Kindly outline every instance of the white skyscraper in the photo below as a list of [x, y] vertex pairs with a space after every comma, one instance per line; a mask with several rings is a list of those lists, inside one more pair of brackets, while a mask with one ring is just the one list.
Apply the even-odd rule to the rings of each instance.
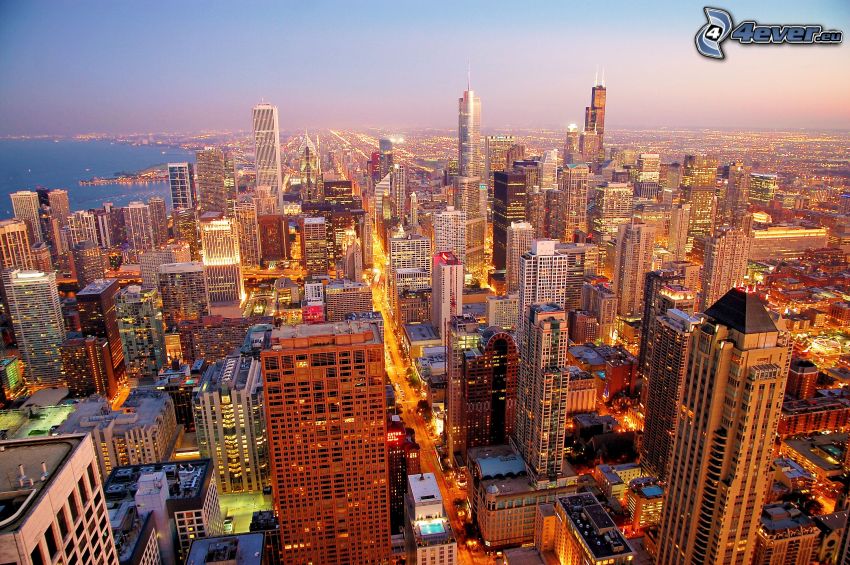
[[125, 209], [125, 223], [127, 235], [127, 239], [132, 249], [139, 251], [148, 250], [154, 248], [154, 239], [152, 219], [150, 211], [150, 207], [142, 202], [135, 201], [130, 203]]
[[203, 254], [204, 271], [211, 303], [234, 302], [240, 301], [244, 293], [240, 260], [240, 249], [237, 231], [234, 220], [217, 213], [210, 212], [203, 215], [200, 222], [200, 231]]
[[253, 108], [253, 127], [255, 152], [256, 186], [270, 186], [272, 194], [276, 195], [283, 189], [280, 150], [279, 120], [277, 107], [266, 103], [261, 103]]
[[10, 315], [21, 359], [24, 363], [26, 380], [31, 387], [35, 389], [52, 386], [61, 386], [63, 382], [60, 346], [65, 339], [65, 329], [56, 282], [55, 272], [46, 273], [38, 271], [11, 270], [4, 273], [3, 278]]
[[98, 236], [97, 221], [95, 214], [89, 210], [80, 210], [73, 213], [69, 219], [69, 248], [84, 241], [90, 241], [96, 244], [99, 244]]
[[432, 293], [431, 302], [432, 309], [431, 322], [438, 330], [440, 335], [445, 337], [447, 323], [451, 316], [462, 314], [463, 283], [464, 277], [463, 266], [460, 260], [451, 252], [438, 252], [433, 256], [432, 279]]
[[456, 209], [452, 206], [448, 206], [445, 210], [435, 213], [433, 217], [434, 243], [434, 252], [437, 253], [445, 251], [453, 253], [462, 264], [466, 257], [466, 227], [467, 217], [465, 212]]
[[458, 100], [459, 109], [458, 142], [458, 156], [459, 176], [478, 177], [482, 174], [480, 133], [480, 100], [468, 84], [468, 88]]
[[519, 289], [520, 273], [520, 259], [524, 253], [530, 250], [534, 236], [534, 228], [529, 222], [512, 222], [507, 231], [506, 258], [506, 269], [505, 276], [507, 292], [514, 292]]
[[625, 316], [640, 315], [643, 310], [643, 302], [645, 275], [652, 270], [652, 259], [654, 238], [656, 229], [653, 225], [638, 223], [621, 224], [618, 232], [613, 273], [613, 287], [618, 299], [618, 314]]
[[194, 169], [193, 164], [186, 162], [168, 164], [168, 171], [173, 210], [188, 209], [194, 209], [197, 202], [197, 196], [194, 175]]

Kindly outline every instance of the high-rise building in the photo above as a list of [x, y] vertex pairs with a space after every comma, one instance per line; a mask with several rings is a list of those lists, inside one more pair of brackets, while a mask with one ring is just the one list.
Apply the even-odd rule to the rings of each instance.
[[[377, 326], [364, 322], [275, 327], [269, 337], [269, 348], [262, 351], [261, 357], [274, 505], [278, 515], [287, 517], [280, 529], [283, 562], [312, 562], [328, 564], [379, 563], [390, 558], [386, 406], [383, 347]], [[339, 403], [339, 398], [350, 398], [351, 402]]]
[[617, 296], [609, 284], [603, 283], [593, 283], [585, 282], [582, 288], [582, 305], [581, 310], [592, 313], [596, 318], [598, 325], [598, 336], [601, 341], [607, 344], [613, 344], [615, 336], [617, 313]]
[[421, 473], [420, 458], [420, 449], [413, 436], [405, 426], [400, 416], [394, 414], [389, 417], [387, 425], [387, 447], [389, 478], [389, 494], [391, 534], [394, 535], [403, 532], [405, 527], [404, 514], [405, 497], [408, 487], [408, 476]]
[[802, 400], [813, 398], [817, 395], [817, 383], [819, 372], [817, 365], [809, 359], [795, 358], [791, 362], [786, 387], [785, 393], [798, 400]]
[[408, 485], [405, 506], [405, 532], [406, 562], [413, 564], [424, 564], [429, 563], [451, 565], [457, 565], [457, 542], [445, 509], [440, 489], [434, 473], [421, 473], [408, 476]]
[[489, 328], [479, 334], [479, 344], [463, 353], [460, 370], [462, 376], [459, 413], [459, 428], [455, 445], [455, 452], [460, 454], [461, 461], [467, 461], [467, 449], [484, 446], [506, 444], [513, 431], [516, 417], [516, 401], [519, 364], [519, 352], [511, 334], [496, 328]]
[[150, 210], [151, 226], [153, 234], [153, 242], [155, 247], [166, 245], [169, 239], [168, 226], [168, 218], [165, 200], [157, 195], [149, 198], [147, 204]]
[[477, 177], [456, 176], [455, 181], [455, 208], [466, 213], [466, 251], [464, 257], [466, 271], [483, 280], [487, 268], [485, 255], [487, 196], [486, 187], [482, 187]]
[[328, 274], [329, 270], [327, 224], [325, 218], [320, 216], [303, 218], [301, 226], [301, 246], [304, 263], [304, 267], [309, 275], [316, 276]]
[[27, 393], [26, 385], [23, 374], [23, 370], [21, 362], [19, 358], [15, 356], [9, 356], [4, 353], [4, 358], [0, 360], [0, 404], [6, 406], [13, 401], [23, 396]]
[[783, 502], [765, 505], [761, 514], [752, 565], [808, 565], [813, 562], [821, 531], [815, 521], [791, 502]]
[[172, 217], [175, 240], [188, 244], [190, 249], [191, 259], [194, 261], [200, 260], [200, 253], [201, 249], [200, 238], [198, 228], [198, 219], [195, 210], [190, 209], [172, 210]]
[[655, 234], [655, 226], [634, 222], [620, 225], [616, 245], [614, 268], [613, 289], [617, 295], [618, 303], [618, 314], [625, 316], [639, 316], [643, 310], [643, 293], [646, 273], [652, 269], [652, 259]]
[[160, 266], [164, 264], [190, 262], [192, 258], [191, 252], [189, 244], [181, 242], [166, 245], [159, 249], [155, 249], [142, 252], [139, 256], [140, 270], [143, 288], [155, 288], [157, 285], [157, 279]]
[[463, 265], [452, 252], [438, 252], [433, 257], [431, 307], [432, 305], [431, 324], [437, 328], [439, 335], [445, 337], [447, 323], [451, 317], [462, 314], [463, 296], [463, 284], [464, 278]]
[[116, 317], [123, 350], [127, 377], [133, 381], [145, 377], [155, 377], [166, 361], [162, 312], [159, 294], [155, 287], [144, 289], [140, 286], [130, 285], [119, 291], [115, 298]]
[[60, 434], [90, 433], [98, 448], [97, 456], [102, 476], [108, 476], [113, 469], [122, 465], [135, 464], [149, 464], [167, 460], [177, 436], [177, 424], [172, 400], [166, 393], [154, 390], [134, 389], [118, 410], [113, 410], [108, 400], [98, 397], [91, 397], [76, 404], [74, 410], [56, 431]]
[[747, 196], [750, 203], [757, 206], [768, 207], [773, 200], [776, 193], [777, 185], [777, 175], [773, 174], [759, 173], [751, 173], [749, 176], [749, 183]]
[[590, 225], [594, 240], [597, 243], [614, 239], [618, 232], [620, 225], [630, 221], [634, 212], [633, 189], [626, 183], [607, 182], [595, 188], [589, 213]]
[[99, 239], [95, 212], [88, 210], [80, 210], [73, 213], [68, 219], [68, 243], [70, 247], [78, 243], [85, 241], [91, 241], [98, 245]]
[[54, 271], [54, 267], [51, 255], [51, 250], [49, 246], [46, 242], [41, 242], [31, 245], [31, 253], [33, 260], [33, 269], [44, 272]]
[[592, 244], [564, 244], [554, 240], [534, 240], [530, 249], [520, 257], [520, 285], [519, 289], [520, 309], [520, 317], [519, 334], [522, 334], [528, 314], [528, 308], [534, 304], [556, 304], [567, 310], [580, 308], [583, 282], [586, 274], [593, 274], [595, 270], [595, 259], [596, 247]]
[[431, 251], [431, 243], [429, 239], [423, 236], [415, 234], [407, 234], [389, 239], [389, 281], [388, 290], [391, 307], [395, 311], [399, 294], [405, 290], [423, 290], [431, 287], [431, 264], [433, 255]]
[[58, 437], [44, 437], [0, 442], [3, 456], [5, 475], [12, 484], [4, 487], [4, 494], [23, 491], [26, 495], [9, 497], [6, 508], [9, 514], [0, 535], [0, 552], [7, 563], [36, 564], [83, 562], [96, 558], [99, 562], [110, 565], [119, 565], [119, 560], [109, 520], [106, 499], [96, 461], [96, 449], [91, 438], [83, 434]]
[[81, 330], [84, 336], [93, 336], [108, 339], [112, 365], [115, 378], [119, 381], [123, 380], [125, 371], [122, 344], [117, 320], [115, 300], [119, 288], [118, 281], [114, 279], [97, 279], [76, 294], [80, 320]]
[[566, 241], [573, 241], [575, 233], [589, 234], [587, 211], [588, 213], [588, 183], [589, 167], [585, 164], [566, 164], [563, 168], [559, 180], [559, 189], [564, 195], [565, 202], [564, 213], [564, 234], [557, 238]]
[[507, 159], [510, 148], [515, 144], [515, 138], [511, 135], [489, 135], [485, 137], [485, 150], [484, 157], [485, 161], [484, 170], [484, 178], [486, 179], [490, 193], [492, 194], [494, 187], [494, 173], [500, 171], [506, 171], [513, 165]]
[[462, 412], [466, 407], [462, 396], [463, 392], [463, 381], [465, 377], [463, 370], [463, 359], [466, 353], [478, 345], [480, 341], [479, 326], [478, 320], [470, 314], [452, 315], [447, 325], [448, 331], [443, 337], [446, 354], [446, 389], [445, 396], [446, 414], [444, 427], [448, 452], [456, 457], [460, 455], [463, 439], [461, 426]]
[[480, 99], [469, 86], [458, 101], [458, 175], [466, 177], [480, 177], [482, 173], [480, 129]]
[[519, 289], [519, 285], [521, 273], [521, 257], [531, 249], [534, 236], [534, 228], [529, 222], [512, 222], [508, 228], [507, 232], [506, 249], [506, 265], [505, 274], [506, 288], [508, 293], [515, 292]]
[[195, 209], [197, 204], [197, 194], [194, 171], [194, 165], [187, 162], [169, 163], [167, 167], [168, 171], [170, 190], [172, 205], [172, 210], [191, 209]]
[[648, 320], [644, 320], [645, 324], [652, 323], [652, 343], [646, 346], [643, 390], [645, 418], [643, 439], [641, 443], [641, 463], [653, 476], [666, 481], [671, 462], [679, 412], [680, 396], [687, 370], [687, 363], [692, 343], [691, 337], [700, 320], [681, 310], [671, 309]]
[[688, 253], [693, 247], [695, 238], [705, 238], [713, 234], [716, 221], [717, 200], [716, 193], [716, 182], [718, 161], [716, 157], [704, 155], [686, 155], [683, 165], [683, 170], [681, 183], [684, 190], [684, 201], [690, 205], [690, 209], [688, 233]]
[[54, 272], [25, 271], [17, 269], [3, 272], [3, 282], [11, 320], [20, 357], [24, 364], [25, 378], [30, 388], [34, 390], [42, 388], [62, 385], [61, 361], [60, 346], [65, 339], [65, 329]]
[[[591, 103], [585, 109], [585, 116], [584, 135], [588, 137], [595, 136], [595, 140], [593, 144], [596, 148], [596, 153], [590, 161], [599, 161], [603, 160], [605, 155], [604, 146], [605, 116], [607, 90], [603, 81], [595, 84], [592, 88]], [[585, 158], [590, 156], [589, 152], [585, 151]]]
[[538, 185], [541, 189], [550, 190], [557, 187], [558, 173], [558, 162], [557, 149], [545, 150], [537, 163], [537, 173]]
[[455, 253], [454, 254], [462, 264], [466, 256], [466, 226], [467, 220], [466, 213], [451, 206], [447, 206], [445, 210], [435, 213], [432, 218], [433, 231], [434, 235], [434, 253], [447, 252]]
[[127, 241], [131, 248], [139, 252], [154, 248], [154, 233], [150, 206], [139, 201], [129, 202], [129, 204], [124, 210], [124, 217], [127, 237]]
[[276, 196], [283, 190], [280, 150], [279, 120], [277, 107], [266, 103], [261, 103], [253, 108], [253, 126], [255, 157], [256, 187], [267, 186], [271, 189], [272, 194]]
[[245, 267], [259, 267], [261, 258], [259, 226], [256, 204], [249, 198], [236, 200], [233, 207], [233, 215], [237, 231], [239, 246], [241, 264]]
[[204, 149], [196, 152], [196, 161], [198, 204], [198, 213], [215, 212], [226, 213], [229, 209], [229, 202], [235, 198], [235, 190], [228, 191], [225, 181], [227, 177], [225, 157], [224, 152], [218, 147], [205, 147]]
[[731, 288], [739, 286], [744, 283], [747, 270], [747, 259], [751, 243], [751, 235], [743, 230], [731, 228], [722, 228], [706, 241], [704, 265], [702, 271], [702, 305], [706, 307], [714, 303]]
[[372, 289], [368, 284], [358, 281], [353, 281], [345, 279], [338, 279], [330, 282], [325, 288], [325, 296], [326, 318], [328, 322], [341, 322], [350, 314], [372, 311], [373, 307]]
[[746, 213], [749, 201], [750, 168], [739, 161], [728, 164], [726, 192], [726, 197], [721, 200], [720, 207], [720, 219], [724, 224], [736, 226], [736, 220]]
[[679, 261], [685, 259], [687, 252], [687, 241], [688, 227], [690, 223], [690, 204], [674, 204], [670, 210], [670, 216], [667, 243], [667, 250], [671, 253], [673, 260]]
[[43, 230], [53, 249], [55, 254], [61, 254], [67, 252], [68, 248], [67, 241], [62, 235], [63, 229], [67, 227], [70, 214], [70, 206], [68, 192], [62, 189], [52, 189], [47, 191], [46, 198], [47, 211], [46, 222], [44, 225]]
[[118, 384], [115, 378], [109, 344], [106, 339], [89, 336], [82, 338], [71, 338], [64, 341], [60, 348], [63, 375], [71, 396], [78, 398], [86, 397], [93, 394], [97, 394], [109, 399], [115, 398], [118, 391]]
[[160, 265], [157, 279], [159, 292], [162, 299], [162, 305], [163, 321], [167, 329], [184, 320], [198, 320], [203, 316], [209, 314], [209, 297], [204, 274], [204, 265], [199, 262], [185, 262]]
[[42, 242], [44, 238], [41, 226], [40, 217], [40, 209], [38, 193], [31, 191], [22, 191], [10, 193], [10, 197], [15, 218], [24, 221], [28, 229], [29, 241], [32, 243]]
[[239, 253], [240, 249], [237, 230], [234, 219], [215, 212], [209, 212], [202, 215], [200, 221], [200, 230], [204, 269], [210, 303], [225, 303], [240, 302], [244, 296], [243, 278]]
[[563, 152], [563, 165], [575, 164], [580, 162], [582, 158], [580, 150], [580, 133], [576, 124], [572, 123], [568, 125]]
[[[552, 545], [558, 563], [575, 563], [601, 565], [629, 565], [635, 561], [637, 554], [631, 547], [629, 542], [620, 531], [606, 509], [591, 493], [583, 492], [558, 498], [554, 506], [553, 526], [555, 530]], [[540, 536], [546, 536], [542, 531]]]
[[17, 219], [0, 220], [0, 268], [5, 269], [32, 269], [34, 265], [29, 240], [27, 225], [24, 221]]
[[261, 260], [266, 262], [284, 260], [288, 255], [288, 221], [281, 215], [274, 214], [272, 215], [258, 215], [257, 219], [259, 232], [261, 256]]
[[525, 174], [518, 171], [496, 171], [494, 175], [493, 224], [493, 265], [497, 271], [506, 269], [507, 261], [507, 232], [513, 222], [523, 222], [527, 221], [526, 212], [526, 193]]
[[774, 442], [789, 363], [789, 343], [757, 296], [734, 288], [705, 310], [706, 321], [695, 330], [687, 364], [677, 423], [658, 540], [658, 563], [752, 563], [759, 522], [759, 512], [772, 481], [772, 466]]
[[382, 178], [390, 172], [394, 164], [393, 139], [384, 137], [384, 138], [379, 139], [379, 152], [380, 174], [380, 178]]
[[252, 356], [235, 354], [212, 364], [204, 374], [194, 398], [194, 419], [201, 457], [210, 458], [218, 474], [217, 483], [222, 493], [254, 492], [262, 493], [269, 481], [268, 445], [264, 407], [263, 384], [259, 361]]
[[513, 438], [514, 444], [526, 463], [532, 482], [541, 485], [562, 485], [563, 477], [566, 438], [570, 373], [566, 369], [568, 339], [566, 311], [559, 304], [534, 304], [521, 310], [522, 323], [525, 329], [520, 335], [519, 344], [520, 368], [518, 375], [516, 417]]

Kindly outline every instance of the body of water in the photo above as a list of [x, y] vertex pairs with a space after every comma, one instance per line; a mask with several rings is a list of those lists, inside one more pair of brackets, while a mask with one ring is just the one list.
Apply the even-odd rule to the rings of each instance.
[[140, 171], [149, 167], [169, 162], [194, 161], [194, 155], [190, 152], [179, 148], [156, 146], [136, 146], [105, 141], [40, 140], [0, 140], [0, 217], [12, 217], [12, 209], [8, 194], [20, 190], [34, 190], [38, 188], [60, 188], [68, 191], [72, 211], [99, 207], [105, 202], [111, 202], [117, 206], [122, 206], [134, 200], [146, 201], [150, 196], [162, 196], [170, 208], [169, 186], [166, 182], [135, 185], [113, 184], [94, 186], [80, 186], [78, 181], [98, 177], [115, 177], [116, 173]]

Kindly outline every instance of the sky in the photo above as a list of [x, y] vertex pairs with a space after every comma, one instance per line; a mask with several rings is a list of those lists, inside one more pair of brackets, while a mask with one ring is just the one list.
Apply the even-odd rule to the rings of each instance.
[[[654, 2], [557, 0], [536, 2], [457, 0], [452, 2], [351, 0], [252, 1], [0, 0], [0, 135], [165, 132], [250, 129], [251, 107], [262, 99], [279, 106], [282, 131], [310, 128], [454, 128], [457, 124], [457, 99], [466, 87], [468, 67], [472, 86], [482, 101], [482, 130], [499, 131], [514, 128], [562, 128], [582, 121], [597, 67], [604, 70], [608, 95], [607, 128], [670, 127], [805, 128], [850, 128], [850, 39], [839, 46], [787, 46], [746, 47], [726, 41], [724, 62], [704, 58], [695, 51], [694, 36], [705, 21], [702, 2], [687, 0]], [[737, 22], [750, 18], [765, 24], [816, 24], [850, 33], [850, 2], [842, 0], [711, 1], [711, 5], [728, 9]]]

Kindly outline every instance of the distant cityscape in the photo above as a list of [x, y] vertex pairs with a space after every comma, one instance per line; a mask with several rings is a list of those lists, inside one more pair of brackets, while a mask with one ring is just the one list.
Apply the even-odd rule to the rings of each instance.
[[[482, 131], [482, 97], [469, 84], [457, 100], [458, 128], [451, 131], [316, 130], [282, 135], [278, 107], [264, 102], [252, 107], [249, 133], [85, 135], [74, 140], [180, 147], [195, 158], [80, 180], [77, 187], [25, 187], [10, 194], [13, 217], [0, 220], [3, 355], [0, 364], [0, 477], [0, 561], [10, 563], [233, 564], [550, 564], [850, 564], [850, 388], [850, 145], [845, 131], [606, 130], [607, 88], [599, 79], [591, 86], [583, 119], [559, 131]], [[94, 185], [168, 182], [168, 196], [72, 211], [68, 193]]]

